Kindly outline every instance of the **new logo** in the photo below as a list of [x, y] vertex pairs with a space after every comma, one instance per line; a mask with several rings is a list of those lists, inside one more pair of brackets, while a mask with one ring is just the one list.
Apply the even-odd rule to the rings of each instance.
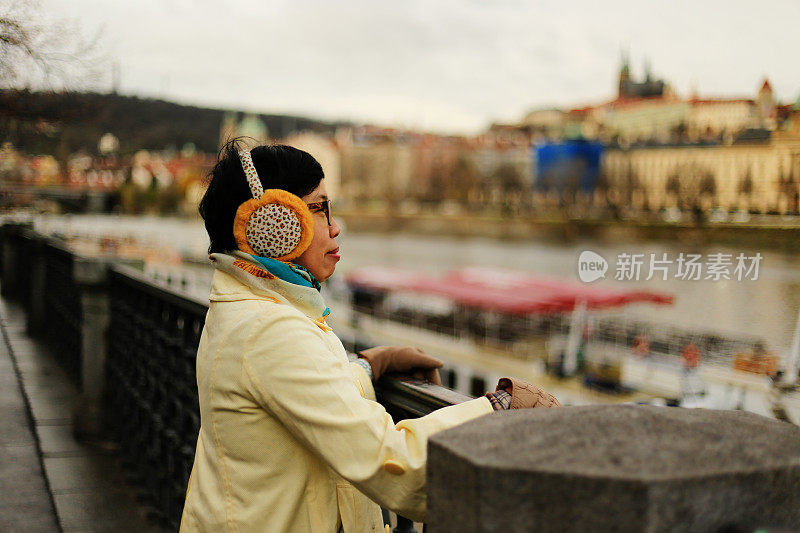
[[585, 283], [589, 283], [605, 277], [605, 274], [608, 270], [609, 266], [607, 261], [600, 255], [592, 251], [586, 250], [579, 255], [578, 262], [578, 274], [581, 281]]

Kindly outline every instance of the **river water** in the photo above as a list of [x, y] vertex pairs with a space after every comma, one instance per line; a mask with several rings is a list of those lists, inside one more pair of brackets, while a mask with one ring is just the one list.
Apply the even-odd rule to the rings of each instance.
[[[604, 245], [589, 241], [564, 245], [531, 241], [499, 241], [482, 238], [421, 237], [399, 233], [390, 235], [350, 234], [345, 230], [338, 239], [342, 257], [335, 276], [340, 276], [357, 267], [374, 265], [399, 267], [427, 273], [439, 273], [463, 266], [492, 266], [559, 278], [581, 283], [578, 277], [578, 255], [585, 250], [596, 252], [612, 264], [604, 279], [594, 282], [593, 286], [664, 291], [675, 296], [674, 306], [637, 304], [625, 308], [623, 315], [659, 324], [712, 332], [724, 335], [753, 335], [763, 338], [771, 350], [782, 354], [791, 343], [800, 304], [800, 256], [760, 250], [716, 247], [683, 247], [679, 244], [647, 242]], [[132, 236], [150, 250], [148, 268], [152, 271], [167, 269], [183, 271], [195, 282], [191, 288], [199, 297], [206, 294], [211, 272], [202, 267], [173, 264], [175, 255], [203, 258], [208, 243], [201, 220], [148, 217], [122, 217], [110, 215], [83, 215], [53, 216], [35, 216], [35, 227], [41, 231], [85, 236], [89, 238]], [[667, 254], [667, 259], [675, 261], [680, 253], [702, 254], [703, 260], [717, 252], [751, 257], [759, 252], [762, 256], [756, 281], [752, 273], [742, 281], [705, 279], [690, 281], [674, 277], [676, 265], [671, 265], [667, 281], [657, 275], [647, 282], [647, 263], [639, 280], [614, 281], [614, 264], [620, 253], [643, 254], [646, 264], [650, 254]], [[169, 258], [159, 265], [159, 257]]]

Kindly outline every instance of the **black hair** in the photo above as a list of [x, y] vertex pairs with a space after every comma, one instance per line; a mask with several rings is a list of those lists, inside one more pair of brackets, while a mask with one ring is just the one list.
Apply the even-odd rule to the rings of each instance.
[[[247, 182], [238, 153], [242, 148], [243, 138], [236, 138], [226, 143], [219, 152], [218, 160], [210, 174], [210, 184], [199, 205], [199, 212], [204, 221], [210, 240], [209, 253], [225, 252], [238, 249], [233, 233], [233, 227], [236, 211], [241, 204], [253, 197]], [[305, 196], [317, 188], [324, 177], [323, 169], [313, 156], [304, 151], [285, 145], [263, 145], [254, 147], [250, 152], [255, 167], [264, 189], [282, 189], [300, 197]]]

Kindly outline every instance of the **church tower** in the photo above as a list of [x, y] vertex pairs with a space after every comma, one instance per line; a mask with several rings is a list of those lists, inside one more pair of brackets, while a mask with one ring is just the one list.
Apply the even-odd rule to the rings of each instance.
[[627, 53], [622, 53], [622, 65], [620, 69], [618, 87], [618, 98], [620, 99], [628, 96], [628, 89], [630, 82], [630, 71], [629, 58]]
[[758, 116], [763, 127], [770, 130], [774, 130], [776, 126], [776, 103], [771, 85], [766, 77], [758, 93], [756, 100]]

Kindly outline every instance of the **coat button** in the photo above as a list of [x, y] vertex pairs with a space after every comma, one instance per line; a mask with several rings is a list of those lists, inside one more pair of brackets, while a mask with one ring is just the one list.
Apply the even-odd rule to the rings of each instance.
[[383, 464], [384, 470], [391, 474], [398, 475], [405, 473], [406, 467], [399, 462], [392, 460], [386, 460]]

